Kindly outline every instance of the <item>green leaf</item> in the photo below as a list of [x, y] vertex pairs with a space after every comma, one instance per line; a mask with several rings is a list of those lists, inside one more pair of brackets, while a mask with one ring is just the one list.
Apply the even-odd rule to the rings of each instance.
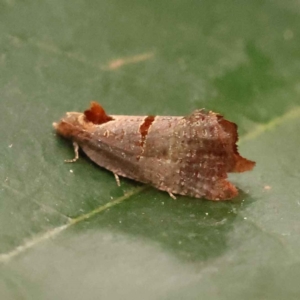
[[[0, 299], [276, 299], [300, 299], [300, 257], [300, 155], [300, 83], [300, 41], [300, 5], [295, 1], [238, 1], [234, 0], [200, 1], [81, 1], [21, 1], [8, 0], [0, 2], [0, 73], [1, 109], [0, 181]], [[84, 111], [92, 100], [98, 100], [110, 114], [145, 115], [184, 115], [203, 107], [221, 113], [239, 125], [241, 155], [258, 162], [253, 172], [231, 175], [230, 179], [240, 188], [240, 195], [232, 201], [216, 202], [183, 197], [173, 200], [167, 194], [121, 177], [121, 188], [117, 187], [113, 175], [82, 157], [76, 164], [63, 164], [64, 159], [73, 157], [72, 144], [56, 136], [51, 125], [67, 111]]]

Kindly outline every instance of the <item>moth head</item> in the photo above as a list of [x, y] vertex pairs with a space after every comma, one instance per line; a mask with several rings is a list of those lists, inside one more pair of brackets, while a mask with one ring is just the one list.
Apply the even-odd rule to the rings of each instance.
[[68, 112], [61, 118], [62, 119], [58, 122], [53, 123], [53, 126], [57, 133], [67, 138], [70, 138], [75, 136], [81, 131], [87, 129], [89, 121], [88, 123], [85, 119], [85, 118], [84, 114], [76, 112]]
[[86, 110], [82, 113], [74, 112], [67, 112], [65, 116], [57, 123], [53, 123], [53, 126], [58, 133], [66, 138], [70, 138], [75, 137], [79, 134], [83, 134], [86, 132], [93, 132], [96, 128], [96, 126], [101, 125], [114, 119], [111, 116], [107, 115], [105, 111], [99, 103], [93, 101], [90, 105], [90, 108]]

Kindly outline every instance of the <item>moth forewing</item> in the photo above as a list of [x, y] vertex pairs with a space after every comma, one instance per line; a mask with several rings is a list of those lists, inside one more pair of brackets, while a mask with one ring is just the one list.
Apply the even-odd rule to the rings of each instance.
[[242, 172], [253, 169], [255, 163], [244, 158], [239, 155], [236, 144], [238, 138], [237, 127], [234, 123], [226, 120], [218, 114], [200, 109], [185, 117], [169, 116], [125, 116], [115, 115], [109, 116], [99, 104], [92, 102], [90, 108], [83, 113], [68, 113], [59, 122], [54, 124], [56, 131], [61, 135], [77, 143], [90, 159], [100, 166], [109, 170], [114, 173], [118, 184], [119, 182], [118, 175], [126, 177], [152, 185], [157, 188], [168, 192], [173, 198], [175, 194], [191, 196], [196, 198], [205, 197], [211, 200], [224, 200], [234, 198], [238, 193], [237, 189], [227, 180], [227, 172]]

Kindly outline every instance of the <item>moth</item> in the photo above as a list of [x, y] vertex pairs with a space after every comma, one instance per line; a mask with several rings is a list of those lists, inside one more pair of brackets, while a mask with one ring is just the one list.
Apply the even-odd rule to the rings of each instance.
[[227, 180], [227, 172], [242, 172], [250, 170], [254, 167], [255, 163], [239, 155], [236, 143], [238, 139], [237, 125], [223, 118], [220, 114], [202, 109], [196, 110], [187, 116], [141, 116], [107, 115], [104, 109], [97, 102], [92, 102], [90, 108], [82, 113], [76, 112], [69, 112], [57, 123], [52, 123], [58, 134], [74, 142], [75, 158], [68, 162], [73, 162], [77, 160], [79, 147], [96, 164], [109, 170], [115, 175], [118, 185], [120, 185], [119, 176], [125, 177], [151, 185], [160, 190], [168, 192], [174, 199], [176, 194], [198, 198], [204, 197], [210, 200], [225, 200], [230, 199], [238, 195], [238, 189]]

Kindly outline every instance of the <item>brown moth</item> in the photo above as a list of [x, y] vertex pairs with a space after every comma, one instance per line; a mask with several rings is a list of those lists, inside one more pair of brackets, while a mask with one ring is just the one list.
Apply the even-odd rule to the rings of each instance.
[[83, 113], [69, 112], [57, 123], [52, 124], [59, 134], [73, 141], [75, 152], [75, 157], [71, 162], [78, 160], [78, 146], [82, 149], [90, 159], [100, 166], [113, 172], [119, 185], [118, 175], [136, 180], [153, 186], [168, 193], [174, 198], [174, 194], [186, 195], [198, 198], [203, 197], [212, 200], [223, 200], [230, 199], [238, 195], [238, 191], [234, 185], [226, 180], [228, 172], [242, 172], [250, 170], [254, 167], [255, 163], [240, 156], [238, 152], [236, 143], [238, 139], [237, 128], [236, 124], [226, 120], [219, 114], [202, 110], [196, 110], [191, 114], [185, 117], [179, 116], [139, 116], [107, 115], [102, 107], [97, 102], [92, 102], [90, 108]]

